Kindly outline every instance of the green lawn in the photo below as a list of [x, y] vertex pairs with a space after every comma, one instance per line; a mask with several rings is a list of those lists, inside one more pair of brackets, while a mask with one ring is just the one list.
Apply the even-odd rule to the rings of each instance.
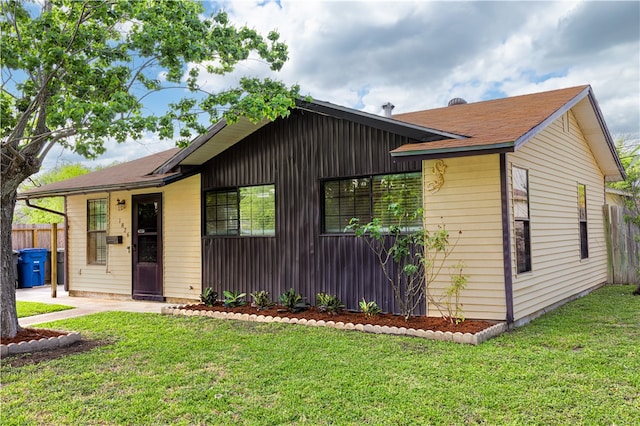
[[349, 424], [395, 425], [538, 424], [636, 425], [640, 416], [640, 297], [631, 296], [632, 286], [608, 286], [520, 328], [476, 346], [285, 324], [248, 323], [200, 317], [175, 317], [156, 314], [102, 313], [48, 324], [52, 327], [80, 331], [85, 337], [110, 340], [110, 344], [79, 354], [24, 367], [1, 366], [2, 379], [0, 424], [7, 425], [51, 424], [116, 425], [206, 425]]
[[63, 305], [59, 304], [49, 304], [37, 302], [33, 302], [17, 301], [16, 305], [18, 317], [19, 318], [48, 313], [66, 310], [75, 308], [72, 306]]

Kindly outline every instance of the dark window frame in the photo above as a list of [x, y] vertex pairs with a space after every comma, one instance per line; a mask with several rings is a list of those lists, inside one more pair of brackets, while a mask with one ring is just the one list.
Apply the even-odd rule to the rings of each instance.
[[86, 244], [87, 256], [87, 265], [106, 265], [107, 259], [107, 248], [106, 239], [108, 219], [108, 204], [106, 198], [99, 198], [95, 199], [88, 199], [86, 207], [87, 217], [87, 240]]
[[[513, 165], [512, 168], [512, 191], [514, 210], [514, 228], [516, 256], [516, 270], [518, 274], [526, 273], [532, 271], [531, 234], [530, 199], [530, 189], [529, 170]], [[518, 188], [516, 184], [516, 171], [524, 173], [524, 181], [520, 186], [524, 187], [523, 195], [517, 193]], [[526, 211], [517, 208], [517, 204], [520, 199], [523, 199], [523, 203], [526, 204]]]
[[588, 237], [588, 225], [587, 202], [586, 192], [587, 188], [585, 184], [578, 183], [578, 210], [579, 228], [580, 250], [580, 256], [581, 260], [589, 258]]
[[[345, 232], [344, 228], [332, 230], [327, 230], [327, 205], [326, 186], [331, 183], [364, 180], [368, 180], [367, 191], [367, 202], [361, 204], [367, 206], [368, 212], [363, 216], [367, 216], [361, 220], [362, 225], [369, 222], [375, 217], [375, 199], [374, 195], [375, 189], [375, 179], [381, 179], [386, 176], [409, 175], [417, 175], [420, 185], [420, 195], [419, 208], [423, 208], [424, 193], [423, 188], [423, 177], [421, 171], [403, 171], [401, 172], [392, 172], [373, 174], [355, 176], [321, 179], [320, 182], [320, 189], [319, 193], [321, 209], [320, 226], [320, 235], [332, 236], [341, 235], [352, 236], [354, 233]], [[421, 218], [419, 225], [411, 225], [402, 231], [407, 233], [418, 229], [422, 229], [423, 223]], [[342, 218], [348, 220], [356, 216], [347, 214], [332, 215], [340, 221]], [[343, 197], [336, 197], [339, 201]]]
[[[202, 236], [212, 238], [271, 238], [275, 237], [277, 233], [276, 208], [276, 200], [277, 196], [275, 183], [266, 183], [268, 184], [244, 185], [220, 188], [211, 188], [203, 191], [202, 196], [203, 199], [202, 204]], [[262, 227], [260, 233], [243, 233], [242, 228], [242, 223], [241, 190], [251, 188], [261, 188], [261, 187], [273, 189], [273, 229]], [[211, 194], [235, 194], [235, 202], [232, 204], [223, 204], [226, 206], [235, 206], [235, 217], [227, 217], [223, 219], [209, 220], [208, 214], [208, 210], [210, 206], [207, 201], [207, 196]], [[208, 224], [214, 222], [220, 223], [225, 222], [230, 222], [235, 221], [237, 225], [233, 228], [227, 228], [227, 233], [209, 233], [208, 228]]]

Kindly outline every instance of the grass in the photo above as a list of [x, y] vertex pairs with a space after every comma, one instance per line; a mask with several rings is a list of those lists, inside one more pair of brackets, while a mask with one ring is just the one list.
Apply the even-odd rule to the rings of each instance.
[[544, 316], [525, 326], [476, 346], [285, 324], [248, 323], [200, 317], [179, 317], [115, 312], [98, 314], [49, 323], [51, 327], [80, 331], [87, 338], [110, 340], [110, 344], [82, 353], [23, 367], [1, 366], [2, 379], [0, 424], [7, 425], [53, 424], [114, 425], [118, 424], [145, 425], [284, 425], [373, 424], [380, 425], [551, 424], [628, 425], [637, 424], [640, 407], [640, 297], [631, 296], [632, 286], [608, 286]]
[[36, 315], [66, 310], [75, 308], [72, 306], [57, 304], [50, 304], [35, 302], [17, 301], [16, 304], [18, 318], [26, 317]]

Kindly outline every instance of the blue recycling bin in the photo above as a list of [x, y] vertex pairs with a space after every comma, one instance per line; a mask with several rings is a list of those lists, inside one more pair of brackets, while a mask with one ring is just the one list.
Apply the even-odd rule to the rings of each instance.
[[47, 257], [47, 249], [34, 248], [25, 249], [19, 250], [18, 267], [18, 275], [19, 287], [26, 288], [30, 288], [36, 286], [40, 286], [44, 285], [45, 279], [45, 268]]

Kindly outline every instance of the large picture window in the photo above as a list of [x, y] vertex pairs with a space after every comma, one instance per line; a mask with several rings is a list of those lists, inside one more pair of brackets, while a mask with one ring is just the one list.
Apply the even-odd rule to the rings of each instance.
[[205, 235], [214, 236], [275, 236], [275, 185], [261, 185], [235, 188], [231, 189], [209, 191], [205, 193]]
[[588, 258], [588, 243], [587, 220], [586, 188], [585, 184], [578, 184], [578, 200], [579, 222], [580, 244], [581, 259]]
[[88, 264], [95, 264], [102, 265], [106, 264], [107, 250], [106, 240], [107, 220], [107, 199], [93, 199], [87, 201], [87, 260]]
[[521, 273], [531, 271], [531, 251], [530, 228], [529, 191], [529, 186], [528, 171], [514, 166], [512, 170], [513, 201], [515, 222], [516, 250], [517, 273]]
[[422, 228], [422, 215], [412, 215], [422, 207], [422, 176], [420, 172], [411, 173], [403, 173], [352, 178], [348, 179], [325, 181], [323, 185], [324, 206], [323, 233], [342, 233], [352, 218], [357, 218], [362, 224], [370, 222], [374, 218], [378, 218], [383, 226], [388, 226], [399, 223], [390, 206], [396, 206], [407, 215], [400, 223], [407, 230]]

